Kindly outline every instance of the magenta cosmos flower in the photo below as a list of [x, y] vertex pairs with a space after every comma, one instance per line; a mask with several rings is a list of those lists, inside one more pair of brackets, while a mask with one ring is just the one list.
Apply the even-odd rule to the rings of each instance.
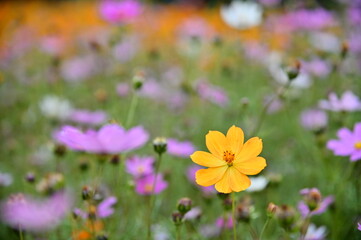
[[195, 147], [194, 146], [191, 142], [187, 141], [179, 141], [175, 139], [169, 138], [171, 139], [167, 139], [167, 150], [169, 154], [180, 157], [188, 157], [195, 151]]
[[71, 198], [64, 192], [58, 192], [51, 197], [45, 200], [36, 200], [21, 194], [18, 194], [10, 196], [7, 201], [1, 204], [1, 217], [4, 222], [14, 228], [34, 232], [44, 232], [55, 228], [63, 219], [70, 210], [71, 206]]
[[107, 115], [105, 112], [101, 111], [91, 111], [80, 109], [75, 109], [77, 110], [73, 110], [70, 116], [70, 120], [76, 123], [87, 125], [99, 125], [103, 123], [107, 120]]
[[339, 139], [334, 140], [329, 140], [327, 144], [327, 148], [333, 151], [335, 155], [340, 156], [350, 156], [350, 160], [353, 161], [357, 161], [361, 159], [361, 122], [355, 124], [354, 128], [354, 132], [351, 132], [349, 129], [345, 128], [341, 128], [337, 133], [337, 135]]
[[317, 188], [313, 188], [309, 189], [301, 189], [300, 194], [304, 197], [304, 201], [299, 202], [298, 207], [299, 210], [301, 214], [304, 218], [308, 216], [319, 215], [325, 212], [329, 206], [331, 204], [334, 202], [334, 198], [332, 196], [328, 196], [324, 198], [322, 198], [322, 196], [320, 192]]
[[327, 114], [323, 111], [318, 109], [307, 109], [301, 113], [300, 120], [301, 124], [305, 129], [313, 131], [319, 131], [323, 129], [327, 126], [328, 120]]
[[149, 137], [148, 133], [142, 126], [138, 126], [127, 130], [116, 124], [107, 124], [101, 128], [97, 131], [93, 130], [89, 130], [84, 132], [72, 126], [64, 126], [55, 136], [58, 141], [73, 150], [99, 154], [117, 154], [128, 151], [136, 149], [144, 145], [147, 141]]
[[330, 93], [328, 99], [329, 100], [321, 100], [319, 103], [319, 107], [323, 109], [332, 111], [337, 112], [343, 111], [346, 112], [351, 112], [359, 110], [361, 110], [361, 102], [359, 98], [351, 91], [345, 91], [347, 92], [343, 93], [342, 97], [340, 98], [337, 97], [336, 93]]
[[153, 173], [154, 170], [153, 165], [155, 161], [153, 157], [144, 157], [134, 156], [128, 159], [127, 159], [125, 163], [126, 169], [127, 172], [137, 179]]
[[135, 19], [141, 13], [142, 9], [141, 4], [138, 2], [134, 0], [125, 0], [121, 1], [111, 0], [104, 0], [100, 3], [99, 10], [100, 14], [103, 19], [108, 22], [112, 24], [122, 24], [127, 23]]
[[156, 177], [153, 173], [142, 178], [136, 180], [136, 192], [141, 195], [145, 195], [158, 194], [160, 193], [168, 187], [168, 183], [163, 179], [163, 175], [158, 173]]

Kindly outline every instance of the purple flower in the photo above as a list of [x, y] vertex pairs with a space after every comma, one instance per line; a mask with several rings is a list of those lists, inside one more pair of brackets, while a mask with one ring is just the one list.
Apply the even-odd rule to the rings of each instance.
[[137, 179], [136, 182], [136, 189], [135, 189], [138, 194], [143, 195], [159, 194], [160, 193], [168, 187], [168, 183], [163, 179], [163, 175], [159, 173], [156, 177], [153, 173], [142, 178]]
[[13, 178], [11, 174], [5, 173], [0, 172], [0, 187], [7, 186], [11, 185], [13, 181]]
[[128, 95], [130, 91], [130, 85], [127, 83], [120, 83], [116, 86], [116, 90], [117, 94], [121, 97], [125, 97], [128, 96]]
[[313, 188], [309, 189], [301, 189], [300, 194], [304, 196], [305, 200], [306, 201], [300, 201], [298, 205], [298, 208], [301, 214], [304, 218], [308, 216], [319, 215], [323, 213], [327, 210], [328, 206], [334, 202], [334, 200], [333, 196], [328, 196], [323, 199], [322, 198], [321, 194], [317, 188]]
[[216, 222], [215, 223], [216, 227], [217, 227], [221, 229], [232, 229], [233, 227], [233, 221], [231, 216], [227, 216], [226, 219], [223, 217], [221, 217], [217, 218]]
[[53, 56], [57, 56], [61, 55], [61, 54], [65, 48], [66, 44], [64, 40], [60, 37], [56, 35], [50, 35], [45, 37], [40, 40], [40, 49], [44, 52], [48, 54]]
[[309, 61], [302, 61], [302, 67], [305, 71], [306, 72], [317, 77], [324, 78], [329, 75], [332, 69], [331, 65], [327, 62], [320, 59], [313, 59]]
[[335, 155], [340, 156], [350, 156], [350, 160], [353, 161], [357, 161], [361, 159], [361, 122], [355, 124], [354, 128], [354, 132], [351, 132], [349, 129], [345, 128], [341, 128], [337, 133], [338, 139], [329, 140], [327, 144], [327, 148], [333, 151]]
[[55, 228], [62, 220], [70, 209], [71, 205], [70, 197], [65, 192], [59, 192], [45, 200], [35, 200], [20, 194], [10, 196], [7, 201], [1, 204], [1, 216], [3, 221], [7, 224], [16, 229], [20, 228], [23, 230], [34, 232], [41, 232], [50, 230]]
[[324, 111], [316, 109], [308, 109], [304, 111], [301, 114], [300, 121], [301, 119], [301, 124], [305, 129], [313, 131], [318, 131], [323, 129], [327, 126], [328, 120], [327, 114]]
[[229, 99], [225, 91], [221, 88], [217, 86], [211, 84], [203, 80], [199, 81], [196, 87], [196, 89], [200, 97], [217, 105], [223, 107], [229, 104]]
[[127, 172], [137, 179], [153, 173], [153, 165], [155, 161], [153, 157], [144, 157], [134, 156], [128, 159], [127, 159], [125, 163], [126, 169]]
[[192, 207], [192, 209], [185, 214], [183, 219], [186, 220], [192, 220], [200, 218], [201, 214], [202, 216], [202, 211], [200, 207]]
[[88, 56], [77, 57], [64, 61], [61, 66], [60, 69], [61, 74], [64, 79], [69, 82], [78, 82], [83, 81], [89, 78], [95, 74], [97, 72], [98, 68], [97, 60], [93, 57], [95, 56], [88, 55]]
[[107, 116], [105, 112], [101, 111], [96, 111], [92, 112], [87, 110], [77, 109], [72, 111], [70, 118], [71, 121], [81, 124], [90, 125], [99, 125], [103, 123], [107, 120]]
[[310, 224], [307, 230], [307, 232], [304, 239], [307, 240], [322, 240], [326, 239], [327, 231], [325, 226], [322, 226], [318, 228], [313, 224]]
[[116, 124], [108, 124], [105, 125], [97, 131], [93, 130], [89, 130], [85, 132], [83, 132], [76, 128], [72, 126], [64, 126], [56, 135], [56, 139], [61, 143], [73, 150], [82, 151], [99, 154], [117, 154], [128, 151], [136, 149], [142, 146], [147, 142], [149, 135], [147, 131], [141, 126], [134, 127], [128, 130], [128, 131]]
[[358, 230], [361, 231], [361, 223], [358, 223]]
[[121, 1], [109, 0], [104, 0], [100, 3], [99, 10], [100, 14], [103, 19], [108, 22], [112, 24], [122, 24], [127, 23], [135, 19], [141, 13], [142, 9], [140, 3], [134, 0], [125, 0]]
[[106, 218], [110, 216], [114, 213], [113, 205], [117, 203], [117, 198], [113, 196], [112, 196], [105, 199], [98, 205], [97, 210], [97, 216], [100, 218]]
[[343, 111], [347, 112], [358, 111], [356, 110], [361, 110], [361, 102], [358, 96], [354, 95], [352, 91], [346, 91], [346, 93], [345, 91], [340, 99], [339, 99], [336, 94], [337, 93], [330, 93], [329, 96], [328, 101], [326, 100], [320, 100], [319, 103], [319, 107], [323, 109], [332, 111], [337, 112]]
[[122, 63], [128, 62], [128, 61], [132, 60], [137, 53], [139, 48], [140, 43], [138, 38], [134, 36], [128, 36], [120, 42], [114, 46], [113, 50], [113, 54], [116, 59]]
[[193, 17], [195, 18], [187, 18], [179, 27], [178, 32], [181, 38], [191, 38], [196, 37], [200, 39], [206, 39], [211, 37], [215, 35], [215, 32], [212, 27], [203, 19], [198, 17]]
[[175, 139], [170, 138], [168, 139], [167, 140], [167, 150], [169, 154], [180, 157], [189, 157], [194, 151], [195, 153], [195, 148], [193, 144], [192, 143], [188, 141], [184, 141], [182, 142]]

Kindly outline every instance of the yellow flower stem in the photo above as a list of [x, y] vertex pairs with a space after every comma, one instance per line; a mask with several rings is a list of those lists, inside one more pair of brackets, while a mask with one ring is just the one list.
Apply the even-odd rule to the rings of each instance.
[[271, 217], [269, 216], [268, 216], [266, 221], [264, 225], [260, 234], [259, 240], [262, 240], [263, 235], [270, 221]]
[[134, 92], [134, 93], [131, 100], [130, 107], [128, 113], [126, 122], [125, 126], [128, 127], [129, 127], [134, 117], [135, 110], [138, 102], [138, 97], [137, 92]]
[[266, 115], [268, 109], [275, 100], [284, 94], [289, 87], [292, 81], [288, 81], [288, 82], [277, 94], [273, 96], [263, 108], [259, 117], [255, 128], [254, 129], [252, 134], [250, 135], [254, 136], [258, 133], [262, 125]]
[[236, 240], [237, 240], [236, 222], [235, 211], [235, 192], [232, 192], [232, 217], [233, 233], [233, 239]]
[[157, 177], [159, 170], [162, 158], [162, 154], [158, 154], [158, 161], [156, 161], [155, 174], [154, 182], [153, 183], [152, 192], [150, 197], [149, 206], [149, 217], [147, 227], [147, 239], [150, 240], [151, 238], [151, 228], [152, 216], [155, 200], [155, 196], [154, 191], [156, 184]]

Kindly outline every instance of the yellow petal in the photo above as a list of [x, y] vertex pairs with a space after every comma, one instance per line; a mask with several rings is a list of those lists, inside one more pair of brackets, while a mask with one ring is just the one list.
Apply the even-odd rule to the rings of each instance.
[[229, 166], [228, 168], [222, 179], [215, 184], [215, 189], [219, 192], [224, 193], [228, 193], [232, 192], [232, 190], [229, 183], [229, 177], [230, 170]]
[[237, 192], [242, 191], [248, 188], [251, 184], [251, 182], [249, 178], [245, 175], [239, 172], [236, 168], [232, 167], [230, 167], [229, 170], [229, 179], [230, 189], [231, 187], [232, 191]]
[[218, 158], [221, 159], [223, 159], [223, 154], [226, 149], [227, 151], [227, 142], [226, 138], [223, 133], [222, 133], [218, 131], [209, 131], [209, 132], [206, 136], [206, 145], [209, 151]]
[[205, 187], [213, 185], [218, 182], [222, 178], [226, 171], [228, 167], [229, 166], [222, 166], [220, 167], [210, 167], [212, 168], [198, 170], [196, 173], [196, 181], [198, 185], [205, 186]]
[[190, 157], [194, 163], [198, 164], [202, 166], [209, 167], [216, 167], [223, 166], [227, 164], [226, 162], [217, 158], [213, 155], [207, 152], [199, 151], [194, 152]]
[[232, 152], [237, 156], [241, 150], [243, 145], [244, 139], [244, 134], [241, 128], [234, 126], [230, 127], [227, 133], [226, 138], [230, 147]]
[[267, 166], [266, 161], [263, 157], [256, 157], [245, 161], [241, 162], [234, 163], [233, 166], [235, 168], [240, 172], [247, 175], [253, 175], [257, 174], [261, 171]]
[[263, 147], [262, 141], [263, 140], [257, 137], [252, 137], [254, 138], [249, 139], [243, 146], [239, 154], [235, 156], [235, 160], [234, 163], [245, 161], [249, 160], [249, 159], [257, 157], [261, 152]]

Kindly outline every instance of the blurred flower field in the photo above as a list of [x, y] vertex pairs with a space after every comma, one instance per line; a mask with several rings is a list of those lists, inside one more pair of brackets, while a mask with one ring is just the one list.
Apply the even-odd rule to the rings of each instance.
[[0, 186], [0, 239], [15, 240], [104, 240], [109, 239], [150, 240], [250, 239], [254, 240], [291, 239], [299, 240], [344, 239], [361, 239], [361, 0], [311, 1], [264, 0], [252, 1], [177, 1], [165, 4], [149, 1], [123, 0], [79, 1], [0, 1], [0, 125], [1, 143]]

